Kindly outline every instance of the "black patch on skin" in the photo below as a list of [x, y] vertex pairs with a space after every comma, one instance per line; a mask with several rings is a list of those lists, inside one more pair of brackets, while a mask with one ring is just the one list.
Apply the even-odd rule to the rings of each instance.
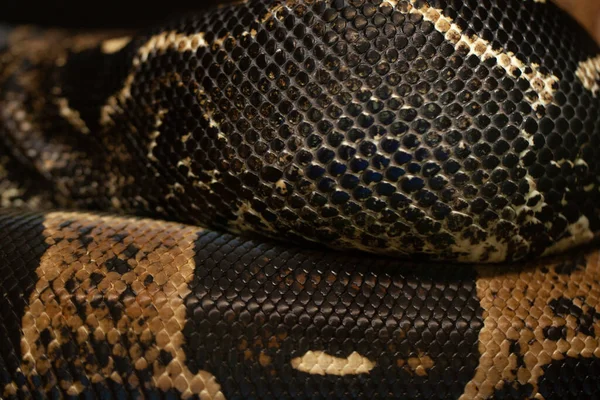
[[[65, 359], [70, 360], [74, 359], [75, 356], [76, 358], [78, 347], [71, 341], [69, 341], [65, 343], [62, 343], [60, 347], [61, 349], [62, 355]], [[68, 337], [70, 336], [65, 336]]]
[[81, 244], [84, 248], [87, 248], [88, 245], [94, 241], [93, 237], [89, 236], [81, 236], [80, 235], [79, 240]]
[[115, 271], [122, 275], [130, 271], [131, 267], [128, 263], [128, 262], [116, 256], [115, 256], [105, 262], [105, 265], [108, 271], [114, 272]]
[[83, 227], [78, 230], [80, 237], [84, 237], [88, 236], [94, 229], [96, 227], [92, 225], [92, 226]]
[[584, 252], [573, 253], [574, 258], [565, 260], [554, 268], [557, 274], [565, 275], [569, 275], [574, 272], [584, 270], [587, 264], [587, 260]]
[[114, 362], [115, 369], [118, 373], [122, 375], [128, 376], [130, 375], [133, 368], [131, 364], [131, 361], [129, 357], [127, 357], [115, 356], [113, 353], [112, 358]]
[[520, 345], [517, 341], [511, 340], [510, 341], [509, 353], [516, 355], [517, 359], [517, 363], [516, 367], [518, 368], [514, 370], [515, 374], [519, 367], [520, 368], [525, 367], [525, 364], [523, 356], [521, 353], [521, 349]]
[[495, 390], [493, 396], [490, 398], [499, 400], [502, 399], [510, 400], [517, 399], [528, 399], [532, 394], [533, 390], [533, 386], [529, 383], [521, 384], [517, 381], [511, 382], [504, 381], [501, 388]]
[[106, 367], [109, 363], [111, 352], [111, 348], [108, 343], [104, 340], [97, 341], [92, 337], [91, 343], [94, 349], [94, 353], [95, 359], [91, 362], [97, 362], [99, 367], [102, 368]]
[[41, 258], [49, 246], [45, 242], [43, 219], [42, 215], [21, 213], [15, 214], [5, 210], [0, 210], [0, 290], [2, 294], [0, 298], [0, 336], [6, 339], [0, 349], [0, 388], [7, 384], [13, 379], [23, 379], [22, 375], [16, 374], [22, 360], [20, 343], [22, 331], [22, 319], [31, 294], [37, 282], [36, 270], [39, 266]]
[[162, 349], [161, 349], [159, 354], [158, 361], [164, 366], [168, 365], [173, 358], [173, 356], [168, 352]]
[[72, 279], [68, 279], [65, 283], [65, 288], [68, 292], [72, 294], [76, 287], [75, 281], [71, 278]]
[[594, 326], [594, 322], [600, 319], [600, 313], [596, 312], [592, 306], [587, 306], [588, 309], [585, 311], [574, 303], [573, 300], [565, 297], [559, 297], [561, 298], [550, 300], [549, 305], [555, 315], [565, 318], [569, 315], [573, 316], [577, 318], [577, 326], [576, 331], [585, 334], [585, 335], [595, 337]]
[[63, 222], [61, 222], [58, 226], [59, 230], [63, 230], [63, 229], [68, 227], [74, 223], [76, 221], [71, 220], [67, 220]]
[[134, 290], [132, 288], [130, 284], [128, 284], [125, 290], [120, 294], [119, 299], [119, 300], [125, 304], [124, 300], [125, 300], [128, 298], [135, 298], [136, 294]]
[[567, 328], [564, 326], [560, 327], [550, 326], [549, 327], [545, 327], [543, 330], [544, 337], [548, 339], [553, 341], [557, 341], [561, 339], [566, 339], [567, 337]]
[[118, 242], [117, 243], [122, 241], [122, 240], [128, 236], [128, 234], [124, 233], [117, 233], [113, 235], [110, 237], [116, 241], [114, 242]]
[[[479, 361], [478, 338], [483, 321], [475, 284], [475, 272], [472, 268], [434, 264], [414, 264], [387, 259], [308, 250], [304, 248], [240, 239], [211, 232], [202, 232], [195, 244], [195, 274], [189, 285], [191, 292], [186, 298], [187, 320], [184, 328], [186, 363], [192, 373], [204, 370], [215, 375], [226, 398], [268, 398], [290, 393], [303, 398], [387, 398], [391, 392], [397, 398], [459, 398], [465, 385], [473, 376]], [[338, 376], [312, 375], [292, 369], [292, 358], [303, 356], [308, 350], [320, 350], [337, 357], [348, 357], [354, 350], [377, 364], [369, 374]], [[433, 366], [424, 377], [416, 374], [407, 366], [406, 360], [424, 354], [433, 360]]]
[[94, 226], [91, 226], [87, 227], [83, 227], [79, 229], [80, 236], [77, 238], [83, 247], [87, 249], [88, 245], [94, 241], [93, 237], [89, 235], [92, 231], [94, 228]]
[[152, 275], [148, 274], [144, 280], [144, 285], [146, 286], [152, 283], [154, 279]]
[[132, 244], [129, 244], [128, 246], [123, 253], [122, 253], [124, 257], [129, 258], [134, 258], [137, 253], [139, 252], [139, 248]]
[[[141, 45], [145, 39], [138, 37], [116, 53], [110, 54], [103, 53], [100, 46], [75, 53], [71, 52], [68, 57], [68, 62], [57, 72], [63, 83], [61, 87], [62, 95], [68, 99], [70, 107], [79, 112], [80, 116], [90, 130], [95, 133], [99, 128], [100, 113], [108, 98], [116, 93], [122, 88], [135, 54], [137, 45]], [[77, 72], [83, 70], [88, 71], [84, 74]]]
[[[525, 399], [530, 397], [533, 391], [533, 387], [530, 383], [522, 384], [515, 380], [516, 381], [504, 381], [500, 389], [496, 389], [492, 398], [497, 399]], [[521, 348], [518, 342], [510, 339], [509, 353], [517, 358], [516, 367], [511, 372], [516, 376], [520, 368], [526, 368], [524, 356], [521, 352]]]
[[120, 320], [123, 313], [123, 306], [120, 302], [116, 301], [108, 300], [108, 299], [104, 301], [104, 303], [108, 307], [110, 315], [113, 320], [114, 321], [118, 321]]
[[52, 340], [52, 335], [50, 331], [46, 328], [40, 332], [40, 340], [44, 347], [47, 348], [49, 344]]
[[75, 306], [76, 312], [79, 317], [82, 321], [84, 321], [88, 318], [87, 312], [86, 303], [79, 301], [77, 297], [75, 295], [71, 295], [71, 300], [74, 306]]
[[96, 286], [100, 283], [105, 276], [103, 274], [96, 272], [92, 272], [90, 275], [90, 280], [93, 285]]
[[102, 307], [100, 306], [104, 307], [102, 295], [98, 294], [90, 301], [90, 305], [95, 308]]
[[561, 400], [600, 399], [600, 359], [595, 357], [587, 358], [575, 358], [567, 357], [562, 360], [554, 360], [549, 364], [543, 367], [544, 372], [539, 381], [539, 392], [545, 400]]

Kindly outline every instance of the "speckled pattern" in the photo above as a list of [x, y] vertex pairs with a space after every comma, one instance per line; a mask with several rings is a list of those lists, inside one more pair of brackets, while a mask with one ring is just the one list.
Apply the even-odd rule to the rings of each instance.
[[600, 393], [600, 263], [598, 251], [590, 248], [519, 266], [455, 266], [403, 262], [366, 256], [352, 256], [259, 240], [251, 240], [177, 224], [150, 220], [67, 212], [32, 214], [0, 212], [0, 289], [7, 295], [0, 297], [0, 329], [10, 340], [0, 347], [0, 385], [2, 398], [37, 398], [45, 392], [51, 398], [198, 398], [202, 399], [335, 398], [392, 398], [471, 399], [494, 398], [593, 398]]
[[332, 247], [398, 255], [475, 262], [512, 260], [559, 252], [592, 239], [598, 229], [599, 116], [597, 48], [587, 34], [553, 4], [520, 0], [479, 2], [347, 0], [325, 1], [248, 1], [187, 17], [152, 31], [119, 33], [114, 36], [84, 35], [18, 29], [9, 36], [8, 50], [0, 60], [0, 100], [2, 135], [28, 167], [39, 170], [45, 182], [55, 188], [55, 205], [92, 209], [108, 209], [180, 221], [235, 232], [255, 232], [278, 239], [318, 241]]
[[443, 1], [349, 0], [246, 0], [161, 25], [153, 30], [82, 33], [26, 27], [0, 28], [0, 336], [0, 399], [392, 399], [600, 399], [600, 252], [593, 240], [599, 230], [600, 156], [600, 50], [585, 33], [551, 3], [526, 0]]

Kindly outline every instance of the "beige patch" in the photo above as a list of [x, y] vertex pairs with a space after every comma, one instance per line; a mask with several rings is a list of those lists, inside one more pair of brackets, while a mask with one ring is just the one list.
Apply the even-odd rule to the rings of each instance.
[[126, 37], [115, 38], [103, 41], [101, 45], [101, 49], [103, 53], [108, 54], [112, 54], [118, 52], [126, 46], [131, 42], [131, 37], [125, 36]]
[[[37, 377], [48, 383], [43, 389], [48, 390], [57, 385], [74, 396], [84, 390], [83, 382], [73, 381], [58, 381], [53, 369], [66, 365], [96, 383], [110, 380], [136, 387], [142, 385], [136, 373], [120, 377], [115, 370], [115, 357], [128, 358], [136, 370], [150, 370], [152, 376], [150, 384], [163, 391], [177, 389], [185, 399], [198, 394], [202, 400], [224, 399], [220, 386], [213, 375], [205, 370], [193, 375], [187, 368], [182, 329], [186, 321], [185, 298], [189, 292], [188, 285], [194, 274], [194, 242], [198, 229], [181, 225], [165, 225], [161, 222], [148, 220], [132, 220], [75, 213], [52, 213], [47, 215], [45, 223], [48, 248], [41, 260], [37, 273], [38, 280], [31, 294], [22, 321], [23, 336], [21, 341], [22, 361], [21, 370], [30, 383]], [[107, 363], [95, 360], [93, 342], [107, 344], [109, 349]], [[61, 346], [73, 342], [78, 350], [79, 358], [67, 360], [60, 353]], [[169, 355], [170, 361], [164, 366], [160, 353]], [[122, 254], [135, 245], [135, 254]], [[10, 385], [4, 388], [5, 392], [13, 391], [14, 387]], [[43, 331], [46, 338], [46, 345], [41, 340]], [[115, 234], [121, 234], [122, 239], [114, 239]], [[86, 354], [94, 355], [90, 361]]]
[[[479, 334], [480, 359], [474, 378], [466, 385], [462, 400], [490, 398], [496, 390], [506, 385], [532, 385], [532, 398], [539, 398], [538, 382], [543, 373], [543, 367], [555, 360], [560, 360], [566, 357], [600, 357], [600, 321], [594, 321], [591, 328], [594, 334], [590, 336], [578, 331], [578, 318], [570, 314], [559, 316], [552, 311], [551, 303], [565, 297], [584, 313], [600, 313], [600, 285], [597, 279], [600, 273], [599, 251], [588, 254], [586, 265], [574, 269], [570, 275], [561, 275], [556, 270], [567, 262], [577, 262], [569, 259], [572, 255], [544, 261], [548, 271], [540, 267], [513, 268], [500, 274], [495, 267], [484, 267], [478, 270], [477, 290], [483, 310], [484, 325]], [[556, 327], [566, 331], [565, 337], [552, 341], [544, 333], [544, 328]], [[518, 344], [518, 352], [513, 351]]]
[[595, 98], [600, 90], [600, 55], [597, 55], [579, 63], [576, 73], [577, 78], [579, 79], [584, 87], [591, 92]]
[[88, 127], [81, 117], [79, 112], [71, 108], [67, 99], [62, 97], [60, 97], [55, 99], [55, 102], [59, 109], [60, 115], [72, 125], [76, 129], [81, 132], [85, 134], [91, 133]]
[[422, 377], [427, 375], [429, 370], [434, 366], [434, 362], [432, 358], [425, 354], [420, 354], [416, 357], [409, 357], [406, 361], [401, 359], [397, 361], [397, 365], [407, 370], [411, 373]]
[[341, 358], [330, 355], [322, 351], [308, 351], [303, 356], [292, 359], [291, 364], [294, 369], [314, 375], [332, 375], [339, 376], [363, 374], [369, 373], [376, 365], [374, 362], [356, 352], [352, 352], [347, 358]]

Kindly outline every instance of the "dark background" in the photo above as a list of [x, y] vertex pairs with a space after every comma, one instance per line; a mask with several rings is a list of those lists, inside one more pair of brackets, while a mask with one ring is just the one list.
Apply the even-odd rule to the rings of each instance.
[[202, 10], [232, 0], [157, 0], [153, 1], [131, 0], [51, 0], [44, 1], [36, 0], [0, 0], [0, 23], [13, 25], [22, 24], [33, 24], [51, 27], [84, 28], [137, 28], [159, 23], [170, 16], [174, 16], [189, 12]]

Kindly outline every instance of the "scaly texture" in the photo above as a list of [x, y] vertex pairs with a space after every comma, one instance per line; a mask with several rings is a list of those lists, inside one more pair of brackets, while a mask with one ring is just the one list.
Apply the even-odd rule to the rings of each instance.
[[597, 47], [588, 35], [554, 5], [523, 0], [475, 2], [362, 0], [266, 1], [250, 0], [188, 17], [147, 33], [113, 37], [16, 30], [9, 38], [0, 73], [2, 137], [27, 165], [38, 170], [43, 180], [55, 187], [55, 204], [77, 208], [108, 209], [158, 217], [238, 232], [256, 232], [273, 238], [317, 241], [333, 247], [396, 255], [476, 262], [514, 260], [558, 252], [592, 239], [599, 226], [599, 100], [597, 96]]
[[9, 339], [0, 348], [0, 393], [5, 399], [47, 397], [86, 398], [135, 398], [266, 399], [270, 398], [437, 399], [527, 398], [566, 399], [596, 398], [600, 392], [600, 268], [598, 251], [589, 249], [521, 266], [454, 266], [403, 262], [360, 255], [353, 256], [232, 236], [154, 220], [60, 212], [37, 215], [5, 211], [0, 214], [0, 290], [0, 331]]
[[[557, 253], [592, 240], [599, 230], [599, 47], [554, 5], [526, 0], [445, 1], [347, 0], [249, 0], [173, 21], [151, 31], [77, 33], [28, 27], [0, 32], [0, 332], [6, 339], [0, 349], [0, 397], [10, 399], [64, 398], [71, 399], [179, 398], [209, 400], [279, 398], [578, 399], [600, 397], [600, 253], [592, 247], [520, 264], [459, 264], [455, 261], [498, 262]], [[51, 211], [59, 207], [136, 214], [149, 219], [77, 211]], [[346, 252], [323, 250], [314, 241]]]

